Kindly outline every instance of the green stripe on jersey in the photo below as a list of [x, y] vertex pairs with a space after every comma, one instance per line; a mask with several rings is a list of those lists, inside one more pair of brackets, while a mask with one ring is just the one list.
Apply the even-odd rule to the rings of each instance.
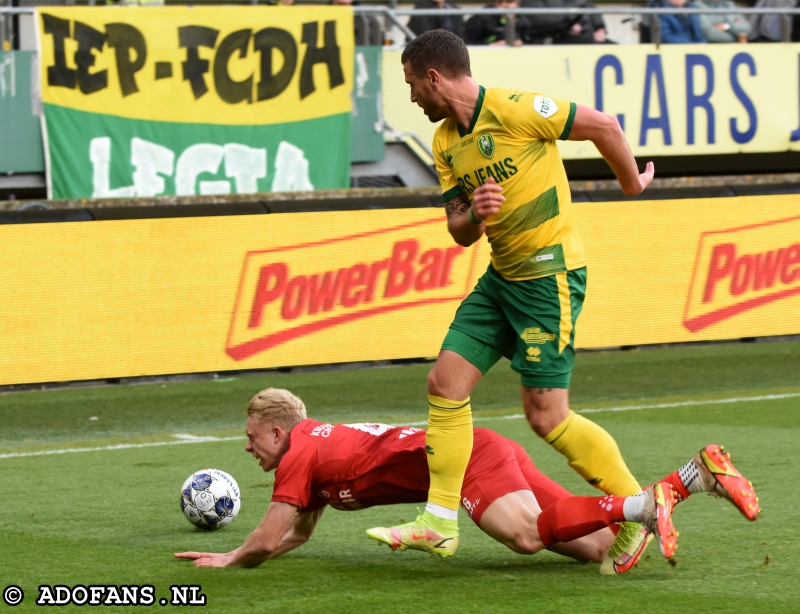
[[523, 277], [538, 278], [565, 271], [566, 267], [562, 245], [558, 244], [544, 247], [532, 253], [531, 256], [522, 262], [512, 274], [516, 277]]
[[503, 237], [514, 235], [537, 228], [546, 221], [554, 218], [559, 215], [559, 202], [556, 187], [553, 186], [533, 200], [518, 207], [497, 220], [496, 224], [501, 224], [506, 228]]
[[568, 117], [562, 133], [558, 138], [560, 140], [566, 140], [569, 138], [572, 128], [577, 109], [576, 103], [570, 101], [570, 108]]
[[481, 112], [485, 95], [485, 89], [483, 86], [479, 86], [479, 94], [469, 128], [465, 132], [461, 126], [457, 124], [459, 136], [462, 138], [467, 135], [471, 134], [477, 122]]
[[456, 186], [442, 194], [442, 202], [446, 202], [460, 195], [462, 191], [460, 186]]

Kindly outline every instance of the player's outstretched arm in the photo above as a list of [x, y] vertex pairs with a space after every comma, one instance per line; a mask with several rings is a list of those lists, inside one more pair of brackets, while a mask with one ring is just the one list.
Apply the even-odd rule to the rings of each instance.
[[304, 512], [296, 514], [289, 528], [282, 538], [279, 544], [269, 557], [269, 559], [273, 559], [281, 555], [306, 543], [310, 538], [325, 508], [324, 507], [319, 509], [308, 512]]
[[634, 157], [622, 130], [616, 118], [588, 107], [577, 105], [576, 113], [571, 131], [568, 140], [583, 141], [588, 140], [593, 142], [602, 156], [608, 163], [614, 172], [625, 195], [630, 196], [635, 196], [641, 193], [652, 181], [654, 174], [654, 165], [651, 161], [647, 163], [645, 171], [640, 174]]
[[289, 529], [293, 520], [297, 513], [298, 508], [290, 504], [279, 502], [271, 502], [265, 517], [260, 524], [248, 537], [242, 546], [228, 553], [210, 553], [192, 552], [176, 553], [174, 557], [193, 560], [195, 565], [199, 567], [256, 567], [272, 556], [277, 549], [282, 539]]
[[489, 178], [488, 182], [474, 190], [472, 205], [466, 196], [462, 193], [448, 201], [444, 204], [448, 220], [448, 230], [457, 244], [468, 247], [477, 241], [484, 234], [485, 228], [483, 223], [486, 218], [499, 210], [505, 200], [502, 194], [503, 188], [496, 184], [493, 179]]

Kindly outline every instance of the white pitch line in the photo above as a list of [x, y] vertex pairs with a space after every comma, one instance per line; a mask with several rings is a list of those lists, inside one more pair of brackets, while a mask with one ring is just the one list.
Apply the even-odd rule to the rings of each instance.
[[[800, 393], [787, 393], [785, 394], [766, 395], [749, 397], [737, 397], [722, 399], [704, 400], [627, 406], [620, 406], [605, 408], [591, 408], [579, 410], [575, 410], [575, 413], [583, 414], [588, 413], [613, 412], [668, 408], [703, 405], [722, 404], [744, 402], [774, 400], [800, 397]], [[512, 415], [485, 417], [474, 417], [473, 421], [507, 420], [524, 418], [525, 414], [512, 414]], [[406, 424], [409, 426], [422, 426], [427, 424], [427, 422], [414, 422]]]
[[[195, 436], [188, 434], [175, 434], [176, 440], [135, 444], [120, 444], [97, 447], [73, 448], [17, 453], [0, 454], [0, 459], [55, 455], [72, 453], [117, 450], [212, 442], [219, 442], [241, 440], [246, 439], [241, 436], [224, 437], [204, 436]], [[621, 406], [605, 408], [592, 408], [579, 410], [575, 413], [582, 413], [615, 412], [706, 405], [759, 401], [775, 400], [800, 397], [800, 393], [787, 393], [747, 397], [735, 397], [723, 399], [703, 400], [628, 406]], [[525, 418], [524, 414], [512, 414], [512, 415], [489, 417], [475, 417], [474, 421], [508, 420]], [[427, 421], [405, 423], [405, 426], [427, 426]]]
[[205, 437], [196, 437], [189, 439], [183, 438], [178, 440], [132, 444], [120, 444], [97, 447], [73, 448], [40, 451], [34, 452], [14, 453], [0, 454], [0, 459], [55, 455], [72, 453], [130, 449], [199, 443], [210, 442], [219, 442], [246, 439], [242, 436], [226, 437], [215, 437], [207, 436]]
[[189, 442], [194, 442], [199, 443], [209, 441], [219, 441], [220, 439], [214, 436], [197, 436], [189, 434], [177, 433], [173, 435], [176, 439], [183, 440]]
[[723, 399], [690, 401], [631, 406], [623, 406], [607, 408], [597, 408], [578, 410], [575, 413], [594, 413], [610, 411], [616, 412], [621, 411], [668, 408], [702, 405], [722, 404], [744, 402], [773, 400], [800, 397], [800, 393], [787, 393], [785, 394], [766, 395], [749, 397], [736, 397]]

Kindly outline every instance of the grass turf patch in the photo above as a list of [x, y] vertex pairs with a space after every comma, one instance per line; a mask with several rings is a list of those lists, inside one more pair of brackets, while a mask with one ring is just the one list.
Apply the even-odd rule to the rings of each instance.
[[[170, 556], [180, 550], [226, 551], [237, 547], [262, 518], [271, 494], [272, 474], [264, 474], [243, 450], [243, 440], [0, 459], [14, 501], [4, 525], [0, 578], [23, 588], [27, 596], [19, 611], [32, 610], [38, 584], [154, 583], [157, 597], [168, 596], [171, 584], [200, 584], [211, 612], [414, 612], [434, 607], [454, 612], [491, 611], [514, 612], [606, 612], [613, 608], [658, 604], [658, 610], [700, 612], [720, 610], [786, 612], [800, 609], [795, 575], [798, 567], [800, 498], [792, 488], [800, 430], [800, 397], [588, 414], [614, 436], [632, 470], [644, 485], [678, 467], [703, 445], [713, 441], [727, 445], [738, 468], [755, 482], [765, 512], [757, 523], [748, 523], [730, 506], [700, 495], [680, 505], [674, 517], [681, 534], [676, 567], [670, 567], [652, 547], [637, 570], [618, 578], [600, 577], [594, 564], [583, 565], [546, 552], [532, 557], [518, 556], [484, 535], [462, 515], [463, 541], [457, 558], [443, 562], [413, 552], [393, 553], [364, 537], [366, 527], [412, 519], [415, 506], [393, 506], [348, 513], [327, 509], [310, 543], [254, 570], [200, 570]], [[243, 406], [258, 389], [268, 385], [287, 387], [304, 398], [312, 416], [332, 421], [382, 420], [398, 423], [424, 420], [426, 366], [254, 377], [222, 383], [203, 382], [18, 393], [0, 396], [5, 451], [113, 441], [169, 439], [174, 432], [230, 434], [243, 431]], [[572, 395], [574, 407], [596, 408], [800, 393], [800, 343], [774, 343], [579, 355]], [[519, 411], [517, 376], [500, 364], [473, 395], [480, 423], [522, 443], [540, 468], [577, 494], [596, 494], [547, 446], [535, 437], [524, 420], [499, 416]], [[205, 465], [230, 471], [243, 489], [242, 513], [230, 527], [215, 533], [196, 532], [183, 518], [178, 505], [179, 488], [186, 476]]]
[[[333, 422], [364, 420], [392, 422], [425, 420], [427, 416], [426, 378], [430, 365], [415, 365], [400, 367], [288, 374], [274, 373], [237, 379], [194, 381], [149, 385], [115, 386], [19, 392], [0, 395], [0, 449], [24, 445], [83, 441], [180, 432], [243, 431], [242, 417], [248, 401], [259, 390], [269, 386], [287, 388], [302, 398], [315, 417]], [[586, 352], [577, 354], [570, 395], [573, 408], [647, 399], [746, 391], [763, 391], [788, 386], [800, 386], [800, 342], [729, 344], [619, 352]], [[492, 369], [474, 391], [471, 403], [476, 414], [520, 410], [519, 377], [504, 360]]]

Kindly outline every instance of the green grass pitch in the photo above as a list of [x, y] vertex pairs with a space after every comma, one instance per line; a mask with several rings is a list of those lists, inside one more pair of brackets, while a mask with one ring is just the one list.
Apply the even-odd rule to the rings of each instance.
[[[695, 496], [676, 510], [675, 522], [681, 534], [676, 566], [670, 566], [652, 546], [637, 569], [617, 579], [599, 576], [597, 564], [580, 564], [546, 552], [530, 557], [516, 555], [480, 532], [462, 513], [463, 543], [456, 558], [442, 562], [416, 552], [394, 553], [365, 538], [366, 527], [412, 519], [415, 506], [394, 506], [347, 513], [327, 509], [310, 543], [254, 570], [199, 569], [172, 558], [172, 552], [187, 550], [227, 551], [239, 545], [264, 516], [274, 476], [263, 473], [243, 449], [243, 436], [245, 404], [256, 391], [266, 386], [287, 387], [305, 400], [310, 416], [327, 421], [421, 423], [426, 417], [425, 378], [429, 365], [344, 371], [268, 375], [235, 379], [10, 393], [0, 395], [0, 468], [4, 483], [0, 541], [0, 588], [13, 583], [25, 589], [25, 602], [13, 611], [34, 611], [39, 584], [154, 584], [157, 598], [169, 596], [170, 584], [198, 584], [208, 599], [207, 612], [277, 612], [594, 612], [637, 611], [676, 612], [800, 612], [800, 499], [797, 455], [800, 448], [800, 342], [778, 342], [578, 354], [571, 395], [574, 410], [600, 410], [586, 414], [614, 435], [633, 473], [645, 484], [678, 467], [707, 442], [724, 443], [739, 469], [755, 483], [764, 512], [757, 522], [749, 523], [732, 507], [708, 496]], [[541, 469], [577, 494], [595, 494], [559, 456], [532, 434], [520, 414], [517, 376], [502, 362], [486, 377], [472, 397], [477, 423], [522, 442]], [[231, 526], [214, 533], [199, 532], [185, 521], [177, 504], [180, 486], [189, 473], [206, 466], [227, 470], [237, 479], [244, 495], [241, 513]], [[174, 434], [211, 435], [222, 440], [176, 445], [133, 447], [129, 445], [179, 441]], [[129, 446], [113, 449], [30, 456], [31, 452], [114, 446]], [[144, 608], [118, 607], [115, 611], [136, 611]]]

